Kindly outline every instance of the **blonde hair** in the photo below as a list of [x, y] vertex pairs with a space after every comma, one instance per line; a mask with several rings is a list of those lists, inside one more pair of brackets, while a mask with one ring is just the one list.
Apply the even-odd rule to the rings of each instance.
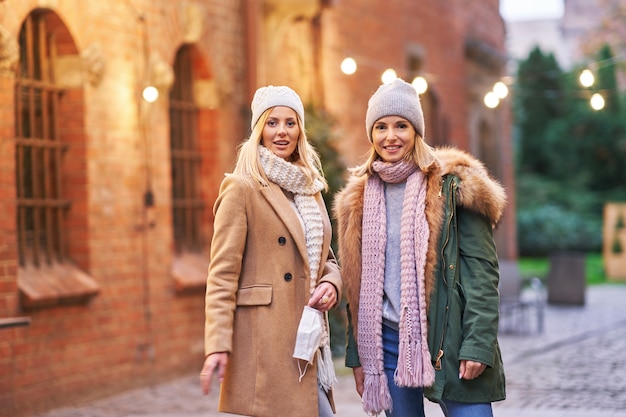
[[[437, 159], [434, 148], [427, 144], [417, 132], [415, 135], [415, 144], [412, 151], [407, 153], [404, 157], [404, 160], [414, 162], [423, 172], [433, 164]], [[367, 159], [365, 163], [352, 169], [351, 172], [357, 176], [362, 176], [366, 174], [373, 175], [374, 173], [372, 166], [373, 162], [381, 158], [372, 143]]]
[[[244, 140], [238, 148], [237, 159], [233, 174], [245, 176], [249, 178], [259, 185], [268, 185], [269, 181], [260, 163], [259, 149], [262, 139], [262, 132], [271, 111], [275, 107], [270, 107], [262, 113], [254, 127], [248, 139]], [[297, 121], [300, 131], [297, 141], [296, 149], [292, 155], [292, 163], [303, 167], [305, 174], [312, 183], [316, 179], [320, 181], [324, 184], [324, 190], [328, 191], [328, 184], [324, 176], [321, 161], [318, 154], [307, 138], [303, 123], [296, 111]]]

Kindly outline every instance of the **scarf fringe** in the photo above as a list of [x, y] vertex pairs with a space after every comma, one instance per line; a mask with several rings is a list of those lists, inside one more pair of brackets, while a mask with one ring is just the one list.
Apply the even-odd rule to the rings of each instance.
[[405, 359], [399, 362], [394, 375], [394, 380], [399, 387], [415, 387], [422, 386], [422, 376], [419, 368], [419, 364], [421, 349], [420, 343], [414, 340], [401, 340], [400, 339], [398, 357]]
[[392, 411], [392, 399], [388, 388], [386, 375], [383, 373], [376, 375], [365, 375], [364, 388], [362, 398], [364, 411], [374, 415], [378, 415], [385, 410]]
[[325, 392], [329, 392], [337, 382], [332, 355], [329, 344], [325, 344], [322, 348], [318, 349], [317, 354], [318, 376], [318, 382]]
[[401, 341], [399, 345], [399, 357], [405, 357], [406, 361], [400, 361], [394, 375], [395, 384], [401, 387], [422, 387], [431, 386], [434, 382], [435, 376], [435, 372], [430, 359], [430, 354], [426, 345], [416, 341], [411, 341], [407, 342]]

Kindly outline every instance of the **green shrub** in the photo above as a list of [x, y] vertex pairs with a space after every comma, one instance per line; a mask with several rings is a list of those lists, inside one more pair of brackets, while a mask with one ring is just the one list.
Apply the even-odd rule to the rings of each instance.
[[601, 250], [602, 244], [602, 230], [601, 219], [589, 219], [577, 213], [555, 205], [547, 204], [532, 208], [520, 208], [517, 214], [519, 252], [521, 256], [545, 256], [556, 251], [566, 251], [597, 252]]

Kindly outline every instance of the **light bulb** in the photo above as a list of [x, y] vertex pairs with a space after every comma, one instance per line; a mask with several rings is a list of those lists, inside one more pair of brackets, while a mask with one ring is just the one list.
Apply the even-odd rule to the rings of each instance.
[[146, 102], [151, 103], [155, 102], [158, 98], [159, 97], [159, 93], [157, 88], [153, 86], [149, 86], [145, 87], [142, 93], [142, 97]]
[[597, 111], [602, 110], [605, 106], [605, 101], [602, 95], [598, 93], [594, 93], [596, 94], [593, 94], [590, 100], [590, 104], [592, 108], [593, 109]]
[[509, 90], [507, 86], [503, 82], [499, 81], [494, 84], [493, 91], [499, 99], [503, 99], [507, 97], [508, 95]]
[[594, 84], [595, 80], [593, 73], [588, 69], [584, 69], [581, 73], [579, 77], [579, 81], [582, 86], [587, 88], [592, 86]]
[[416, 76], [412, 82], [412, 85], [415, 89], [419, 95], [420, 95], [426, 92], [428, 88], [428, 84], [427, 80], [423, 77], [422, 76], [418, 76], [417, 78]]
[[347, 57], [342, 61], [341, 66], [341, 70], [344, 74], [349, 75], [351, 75], [355, 73], [357, 69], [357, 65], [356, 61], [352, 58], [351, 57]]
[[381, 77], [381, 79], [384, 84], [388, 84], [394, 81], [397, 77], [395, 70], [391, 69], [386, 69], [383, 73]]
[[484, 99], [484, 103], [487, 107], [491, 109], [496, 108], [499, 104], [500, 100], [496, 94], [492, 90], [485, 95]]

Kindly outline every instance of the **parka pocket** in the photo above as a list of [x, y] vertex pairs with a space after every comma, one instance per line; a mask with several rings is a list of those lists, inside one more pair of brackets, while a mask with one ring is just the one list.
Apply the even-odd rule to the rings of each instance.
[[272, 298], [272, 285], [254, 285], [252, 286], [244, 287], [240, 288], [237, 292], [237, 296], [236, 301], [237, 306], [244, 306], [267, 305], [271, 304]]

